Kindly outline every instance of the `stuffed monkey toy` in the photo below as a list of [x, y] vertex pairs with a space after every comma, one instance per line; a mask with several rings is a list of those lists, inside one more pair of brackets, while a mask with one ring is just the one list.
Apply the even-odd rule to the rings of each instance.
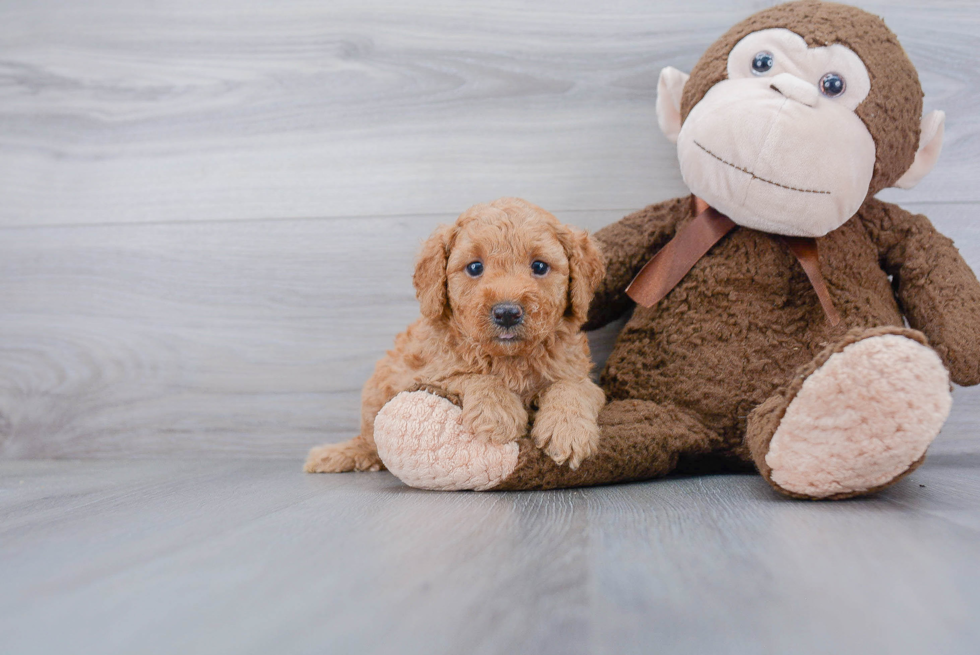
[[931, 170], [941, 150], [944, 114], [922, 115], [922, 93], [917, 73], [895, 36], [878, 17], [852, 7], [810, 0], [769, 7], [734, 26], [707, 50], [689, 76], [669, 67], [660, 73], [656, 111], [661, 129], [676, 144], [681, 172], [693, 195], [649, 206], [595, 233], [607, 270], [591, 305], [587, 329], [600, 327], [632, 311], [600, 378], [608, 402], [599, 414], [599, 450], [575, 469], [555, 463], [527, 437], [502, 445], [477, 440], [460, 428], [459, 408], [434, 389], [397, 395], [378, 415], [374, 437], [384, 465], [409, 485], [433, 489], [543, 489], [655, 478], [679, 470], [754, 467], [775, 490], [796, 498], [837, 499], [866, 494], [888, 486], [919, 466], [951, 407], [950, 381], [963, 385], [980, 384], [980, 284], [949, 239], [937, 232], [928, 219], [873, 197], [887, 187], [911, 188]]

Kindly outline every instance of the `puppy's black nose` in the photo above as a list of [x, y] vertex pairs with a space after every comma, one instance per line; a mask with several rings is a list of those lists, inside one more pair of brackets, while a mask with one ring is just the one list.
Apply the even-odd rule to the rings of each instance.
[[501, 303], [493, 306], [491, 313], [494, 323], [501, 327], [508, 328], [520, 324], [523, 318], [523, 309], [520, 305], [513, 303]]

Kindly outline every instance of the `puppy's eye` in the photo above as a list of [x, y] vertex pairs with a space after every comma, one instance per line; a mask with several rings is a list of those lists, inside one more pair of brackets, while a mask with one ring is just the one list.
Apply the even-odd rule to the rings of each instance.
[[830, 98], [837, 97], [844, 93], [846, 86], [844, 78], [836, 73], [828, 73], [820, 79], [819, 87], [822, 93]]
[[550, 270], [550, 266], [546, 263], [539, 260], [535, 260], [531, 265], [532, 273], [537, 276], [543, 276], [547, 274]]
[[467, 274], [472, 277], [479, 277], [484, 271], [484, 264], [479, 261], [475, 261], [468, 264], [465, 268]]
[[762, 51], [755, 55], [752, 62], [752, 70], [755, 75], [763, 75], [770, 71], [774, 64], [774, 57], [770, 52]]

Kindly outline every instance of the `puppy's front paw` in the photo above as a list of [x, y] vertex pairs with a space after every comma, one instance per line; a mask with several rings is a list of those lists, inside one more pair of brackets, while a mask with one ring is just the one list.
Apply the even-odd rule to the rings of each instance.
[[359, 438], [356, 438], [345, 442], [325, 445], [311, 449], [304, 465], [304, 471], [308, 473], [327, 473], [353, 471], [380, 471], [384, 467], [375, 449]]
[[537, 414], [531, 435], [537, 447], [541, 449], [559, 465], [567, 462], [572, 470], [577, 469], [583, 461], [597, 450], [599, 442], [599, 428], [595, 421], [563, 411], [544, 409]]
[[528, 422], [528, 415], [519, 398], [509, 391], [491, 396], [492, 397], [472, 396], [464, 398], [461, 418], [463, 427], [478, 437], [497, 444], [505, 444], [515, 441], [525, 434]]

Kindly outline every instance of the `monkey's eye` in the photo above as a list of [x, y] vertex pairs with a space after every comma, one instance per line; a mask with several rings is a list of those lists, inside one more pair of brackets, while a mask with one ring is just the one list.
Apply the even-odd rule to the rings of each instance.
[[844, 93], [846, 86], [844, 78], [836, 73], [828, 73], [821, 78], [819, 83], [819, 87], [822, 93], [827, 96], [832, 98], [837, 97]]
[[473, 261], [466, 266], [465, 270], [468, 275], [475, 278], [480, 276], [484, 271], [484, 264], [479, 261]]
[[539, 260], [535, 260], [531, 265], [532, 273], [535, 275], [540, 277], [545, 275], [550, 271], [550, 266], [546, 263]]
[[756, 54], [752, 63], [752, 70], [755, 75], [763, 75], [771, 70], [774, 64], [774, 56], [769, 52], [763, 51]]

